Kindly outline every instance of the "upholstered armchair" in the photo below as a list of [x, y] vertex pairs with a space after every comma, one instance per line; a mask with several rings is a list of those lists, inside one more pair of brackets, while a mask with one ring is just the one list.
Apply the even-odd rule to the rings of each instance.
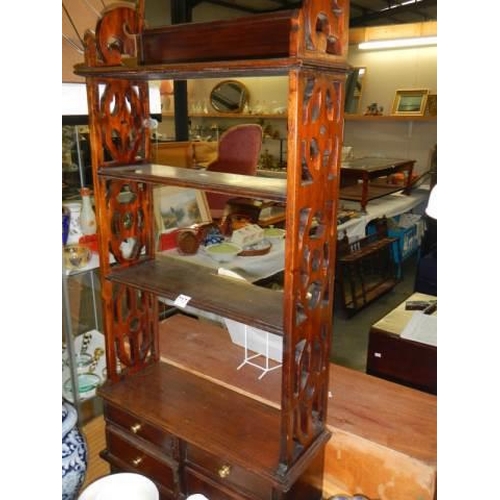
[[[233, 127], [224, 132], [219, 138], [218, 154], [217, 158], [206, 166], [206, 171], [223, 172], [246, 175], [255, 175], [256, 173], [262, 144], [263, 134], [262, 127], [257, 124], [242, 124]], [[226, 203], [232, 196], [217, 193], [207, 192], [206, 195], [211, 214], [213, 219], [219, 219], [223, 216]]]

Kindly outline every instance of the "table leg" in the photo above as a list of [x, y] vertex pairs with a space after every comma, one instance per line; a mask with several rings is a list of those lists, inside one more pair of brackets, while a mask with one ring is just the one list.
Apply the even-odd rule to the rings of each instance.
[[405, 194], [409, 195], [411, 191], [412, 178], [413, 170], [414, 163], [413, 162], [406, 167], [407, 175], [406, 185], [404, 191], [403, 189], [404, 194]]

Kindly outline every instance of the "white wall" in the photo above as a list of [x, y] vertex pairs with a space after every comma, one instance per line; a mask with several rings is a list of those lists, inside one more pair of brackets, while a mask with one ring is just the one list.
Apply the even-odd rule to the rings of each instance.
[[419, 89], [424, 88], [429, 89], [432, 94], [437, 92], [437, 46], [428, 47], [373, 51], [360, 51], [354, 46], [349, 47], [348, 61], [353, 66], [363, 66], [368, 69], [364, 79], [364, 88], [361, 100], [360, 112], [363, 112], [368, 105], [375, 102], [384, 107], [384, 114], [390, 114], [395, 92], [399, 89]]
[[[355, 46], [350, 46], [348, 60], [352, 66], [363, 66], [367, 68], [359, 113], [363, 113], [369, 104], [376, 103], [384, 108], [383, 115], [390, 114], [396, 90], [403, 89], [429, 89], [431, 93], [437, 93], [437, 46], [429, 47], [376, 51], [359, 51]], [[415, 168], [417, 173], [428, 170], [431, 150], [437, 142], [437, 120], [424, 122], [411, 121], [405, 122], [378, 121], [363, 122], [347, 121], [345, 127], [344, 144], [353, 147], [355, 156], [375, 155], [392, 157], [411, 158], [416, 160]]]

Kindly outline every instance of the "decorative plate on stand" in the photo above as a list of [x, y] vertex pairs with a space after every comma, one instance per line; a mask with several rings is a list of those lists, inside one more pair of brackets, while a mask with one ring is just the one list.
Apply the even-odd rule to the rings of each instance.
[[[106, 379], [105, 339], [102, 333], [94, 329], [74, 337], [74, 349], [76, 368], [78, 380], [79, 400], [85, 400], [95, 396], [97, 387], [103, 383]], [[71, 379], [71, 372], [67, 346], [63, 343], [62, 358], [62, 394], [65, 399], [71, 402], [74, 402]]]

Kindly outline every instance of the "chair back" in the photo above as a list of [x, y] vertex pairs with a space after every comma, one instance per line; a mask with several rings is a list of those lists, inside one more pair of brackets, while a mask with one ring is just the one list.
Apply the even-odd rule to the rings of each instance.
[[[218, 155], [216, 159], [207, 165], [207, 171], [232, 173], [246, 175], [255, 175], [256, 173], [262, 145], [263, 135], [262, 127], [257, 124], [241, 124], [230, 128], [221, 135], [219, 140]], [[234, 196], [208, 192], [206, 194], [208, 204], [213, 218], [217, 219], [221, 218], [227, 201]]]

